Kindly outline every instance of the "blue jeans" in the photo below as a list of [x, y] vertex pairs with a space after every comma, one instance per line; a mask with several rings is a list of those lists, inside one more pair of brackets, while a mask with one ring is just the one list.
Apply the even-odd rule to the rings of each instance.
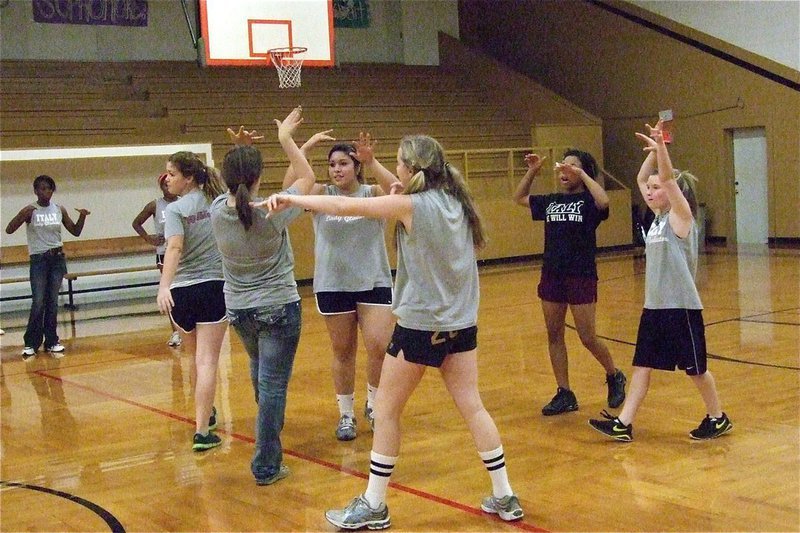
[[256, 438], [254, 455], [251, 464], [251, 471], [257, 481], [265, 480], [278, 472], [282, 462], [282, 450], [280, 436], [284, 423], [287, 389], [300, 336], [301, 324], [301, 301], [287, 304], [238, 310], [229, 309], [227, 313], [231, 324], [242, 341], [250, 359], [251, 378], [258, 409], [255, 427]]
[[63, 278], [66, 273], [66, 262], [63, 252], [53, 253], [34, 254], [30, 256], [30, 268], [29, 273], [32, 295], [32, 304], [24, 339], [25, 346], [38, 350], [44, 339], [44, 345], [46, 349], [58, 344], [57, 325], [58, 297]]

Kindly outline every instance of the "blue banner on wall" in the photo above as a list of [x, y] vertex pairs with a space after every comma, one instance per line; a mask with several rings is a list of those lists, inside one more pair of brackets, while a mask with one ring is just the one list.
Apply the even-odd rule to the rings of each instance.
[[148, 0], [32, 0], [33, 16], [35, 22], [43, 23], [128, 26], [146, 27], [148, 19]]

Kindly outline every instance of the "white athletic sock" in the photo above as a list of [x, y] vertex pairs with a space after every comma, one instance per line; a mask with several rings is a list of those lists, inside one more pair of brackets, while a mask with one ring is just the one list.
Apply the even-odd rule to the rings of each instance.
[[338, 407], [339, 407], [340, 415], [347, 415], [351, 417], [355, 417], [354, 406], [354, 393], [347, 395], [336, 395]]
[[370, 459], [370, 471], [367, 488], [364, 495], [371, 508], [376, 509], [385, 501], [386, 494], [391, 475], [398, 458], [385, 456], [371, 450]]
[[377, 387], [373, 387], [368, 382], [367, 387], [367, 406], [371, 408], [373, 407], [375, 398], [377, 391]]
[[513, 495], [513, 491], [509, 483], [502, 445], [494, 450], [479, 453], [480, 458], [482, 459], [491, 479], [493, 490], [493, 496], [497, 498], [501, 498], [505, 496]]

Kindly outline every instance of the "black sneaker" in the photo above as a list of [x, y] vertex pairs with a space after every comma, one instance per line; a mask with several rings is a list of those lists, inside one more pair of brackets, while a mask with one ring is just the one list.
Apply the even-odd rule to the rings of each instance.
[[627, 380], [621, 370], [617, 369], [614, 374], [607, 375], [606, 379], [608, 390], [607, 403], [610, 408], [617, 408], [623, 404], [626, 396], [625, 391], [625, 387]]
[[221, 445], [222, 441], [217, 435], [210, 431], [206, 436], [196, 433], [193, 438], [193, 445], [192, 447], [193, 451], [204, 451], [217, 446]]
[[208, 429], [212, 430], [216, 429], [217, 425], [217, 417], [216, 419], [217, 412], [216, 408], [212, 405], [212, 412], [209, 418]]
[[542, 408], [542, 414], [546, 416], [550, 416], [578, 410], [578, 405], [577, 400], [574, 394], [571, 390], [558, 387], [556, 394], [550, 402]]
[[704, 440], [716, 438], [729, 432], [733, 429], [733, 425], [727, 415], [723, 412], [721, 418], [713, 418], [707, 415], [696, 429], [692, 430], [689, 434], [692, 439], [699, 440]]
[[596, 430], [616, 440], [629, 442], [633, 440], [632, 435], [632, 424], [626, 425], [619, 420], [620, 419], [611, 415], [605, 409], [601, 413], [605, 420], [589, 419], [589, 425]]

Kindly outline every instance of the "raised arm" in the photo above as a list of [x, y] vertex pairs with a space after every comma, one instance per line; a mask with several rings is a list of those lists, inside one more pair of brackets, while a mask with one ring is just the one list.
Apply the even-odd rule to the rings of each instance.
[[373, 218], [385, 218], [396, 219], [404, 225], [407, 231], [411, 232], [413, 209], [413, 203], [410, 195], [394, 194], [368, 198], [320, 195], [304, 196], [277, 194], [271, 196], [265, 201], [255, 205], [259, 207], [266, 207], [270, 210], [280, 210], [290, 207], [297, 207], [313, 211], [342, 216], [361, 216]]
[[315, 183], [316, 177], [311, 166], [303, 153], [294, 141], [293, 136], [296, 131], [303, 122], [302, 113], [302, 107], [298, 106], [292, 110], [288, 116], [282, 121], [275, 119], [275, 122], [278, 127], [278, 139], [288, 158], [289, 162], [297, 176], [293, 184], [300, 194], [305, 195], [310, 193]]
[[154, 200], [144, 206], [140, 213], [136, 216], [132, 223], [132, 226], [135, 232], [149, 244], [156, 246], [161, 245], [163, 237], [158, 235], [149, 235], [142, 225], [151, 217], [155, 217], [156, 209], [156, 201]]
[[85, 222], [87, 216], [91, 214], [89, 210], [82, 208], [78, 208], [74, 209], [80, 214], [76, 222], [73, 222], [64, 206], [61, 206], [62, 216], [62, 223], [69, 232], [76, 237], [81, 235]]
[[[300, 150], [308, 161], [310, 151], [319, 143], [323, 141], [335, 141], [336, 139], [329, 135], [333, 130], [332, 129], [316, 133], [303, 144], [300, 148]], [[282, 185], [283, 190], [287, 189], [294, 184], [297, 179], [297, 174], [295, 173], [293, 165], [290, 164], [287, 168]], [[310, 193], [316, 193], [318, 188], [323, 188], [320, 184], [315, 184]]]
[[520, 206], [529, 207], [529, 201], [530, 189], [534, 178], [539, 172], [546, 157], [542, 157], [537, 154], [530, 153], [524, 156], [528, 169], [516, 188], [513, 194], [513, 201]]
[[353, 142], [356, 148], [356, 153], [349, 154], [360, 162], [366, 171], [375, 178], [378, 183], [377, 186], [373, 186], [373, 195], [378, 196], [391, 194], [392, 186], [399, 182], [398, 178], [381, 164], [374, 156], [374, 147], [377, 143], [369, 133], [360, 132], [358, 140]]
[[666, 193], [670, 203], [669, 222], [677, 237], [684, 238], [688, 235], [694, 218], [689, 204], [674, 177], [673, 168], [666, 144], [662, 134], [662, 123], [660, 119], [655, 127], [645, 125], [649, 130], [649, 135], [637, 133], [637, 137], [645, 143], [644, 151], [656, 153], [655, 159], [658, 169], [659, 183]]
[[656, 173], [656, 155], [655, 151], [649, 151], [639, 170], [637, 177], [637, 184], [641, 193], [643, 198], [645, 198], [647, 194], [647, 182], [650, 176]]
[[11, 234], [15, 232], [24, 223], [30, 223], [32, 215], [36, 208], [33, 204], [23, 207], [12, 219], [8, 224], [5, 230], [7, 234]]

